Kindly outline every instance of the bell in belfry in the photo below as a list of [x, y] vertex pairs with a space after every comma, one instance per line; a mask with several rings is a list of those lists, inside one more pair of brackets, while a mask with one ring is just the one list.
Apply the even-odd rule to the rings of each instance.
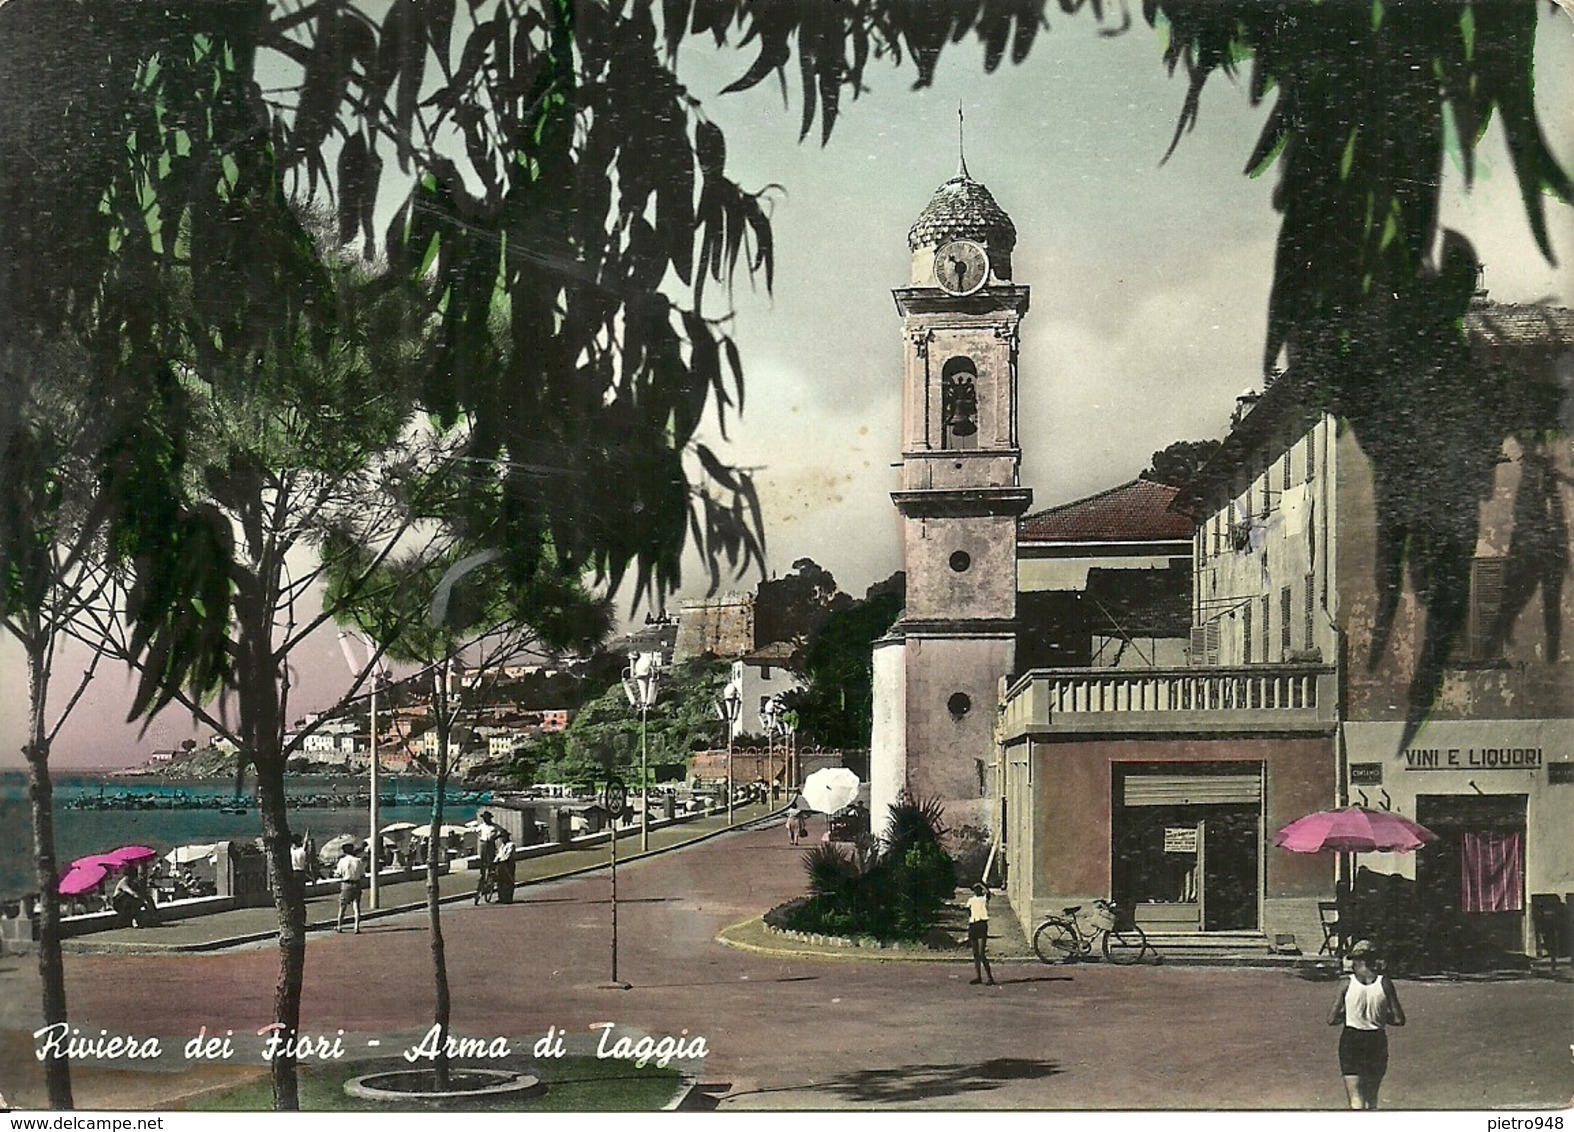
[[946, 383], [946, 427], [949, 435], [957, 437], [971, 436], [977, 432], [977, 394], [973, 382], [963, 375], [958, 375]]

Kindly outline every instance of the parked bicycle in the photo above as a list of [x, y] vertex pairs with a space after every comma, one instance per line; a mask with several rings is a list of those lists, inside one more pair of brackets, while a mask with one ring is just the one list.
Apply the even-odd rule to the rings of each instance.
[[1060, 914], [1048, 916], [1035, 930], [1032, 941], [1034, 950], [1040, 960], [1047, 964], [1070, 962], [1090, 958], [1096, 945], [1106, 961], [1119, 965], [1134, 964], [1148, 957], [1159, 963], [1162, 957], [1151, 945], [1142, 929], [1133, 922], [1119, 928], [1116, 906], [1110, 901], [1099, 899], [1093, 902], [1093, 911], [1087, 918], [1086, 928], [1077, 918], [1082, 905], [1065, 907]]

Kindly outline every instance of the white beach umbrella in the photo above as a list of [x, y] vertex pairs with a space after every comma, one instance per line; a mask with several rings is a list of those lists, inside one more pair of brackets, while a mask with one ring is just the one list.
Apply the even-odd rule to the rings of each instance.
[[216, 844], [194, 844], [179, 846], [166, 853], [163, 860], [176, 865], [185, 864], [213, 857], [217, 848]]
[[801, 789], [802, 798], [812, 810], [829, 815], [843, 809], [857, 798], [861, 780], [850, 769], [833, 767], [819, 770], [808, 776]]

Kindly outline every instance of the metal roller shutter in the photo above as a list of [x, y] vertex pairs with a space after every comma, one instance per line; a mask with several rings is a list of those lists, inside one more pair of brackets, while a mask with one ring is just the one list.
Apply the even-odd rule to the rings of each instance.
[[1162, 806], [1204, 804], [1259, 804], [1262, 798], [1261, 774], [1221, 775], [1144, 775], [1127, 775], [1123, 787], [1123, 803], [1128, 806]]

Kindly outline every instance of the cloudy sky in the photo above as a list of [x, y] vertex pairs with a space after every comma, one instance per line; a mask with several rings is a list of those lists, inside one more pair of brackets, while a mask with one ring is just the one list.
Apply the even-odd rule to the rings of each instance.
[[[728, 135], [728, 170], [747, 187], [781, 184], [774, 211], [777, 263], [774, 295], [739, 290], [736, 332], [746, 366], [747, 410], [723, 444], [713, 429], [708, 439], [733, 463], [754, 468], [764, 508], [770, 569], [786, 572], [797, 557], [813, 557], [853, 593], [901, 568], [897, 521], [887, 493], [896, 486], [902, 361], [900, 326], [889, 291], [908, 280], [907, 229], [939, 184], [957, 170], [957, 105], [965, 107], [967, 164], [1017, 224], [1014, 276], [1033, 290], [1020, 353], [1024, 478], [1037, 510], [1131, 479], [1167, 442], [1221, 436], [1237, 393], [1257, 383], [1277, 221], [1270, 204], [1275, 172], [1252, 181], [1241, 173], [1267, 109], [1250, 107], [1243, 87], [1215, 77], [1203, 99], [1200, 124], [1161, 165], [1184, 93], [1183, 81], [1165, 76], [1157, 34], [1139, 25], [1120, 38], [1098, 38], [1089, 21], [1058, 16], [1024, 65], [982, 75], [981, 53], [966, 43], [948, 49], [932, 89], [913, 91], [913, 72], [871, 63], [863, 96], [846, 104], [828, 146], [799, 141], [796, 82], [786, 100], [772, 80], [742, 94], [718, 94], [746, 65], [746, 57], [693, 50], [682, 60], [683, 80]], [[1493, 128], [1478, 164], [1476, 191], [1467, 197], [1455, 168], [1444, 221], [1469, 235], [1484, 260], [1493, 299], [1569, 302], [1569, 273], [1542, 261], [1529, 236], [1501, 137]], [[62, 733], [55, 759], [60, 766], [126, 764], [193, 734], [188, 716], [171, 712], [141, 736], [121, 723], [128, 684], [116, 674], [96, 680], [95, 694]], [[1574, 117], [1553, 110], [1574, 104], [1574, 23], [1555, 13], [1544, 17], [1538, 45], [1537, 96], [1554, 151], [1574, 165]], [[15, 651], [0, 651], [0, 766], [18, 765], [26, 694]], [[1561, 263], [1574, 262], [1574, 210], [1556, 209], [1551, 224]], [[344, 662], [333, 647], [305, 671], [327, 685], [344, 679]], [[704, 594], [708, 578], [695, 559], [677, 599]]]

